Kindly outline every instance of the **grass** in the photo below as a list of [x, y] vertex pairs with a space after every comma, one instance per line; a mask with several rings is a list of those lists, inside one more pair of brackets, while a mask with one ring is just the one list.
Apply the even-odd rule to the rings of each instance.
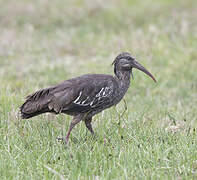
[[[0, 153], [0, 179], [197, 179], [197, 78], [196, 74], [197, 62], [197, 38], [196, 34], [197, 26], [195, 15], [197, 4], [195, 0], [166, 0], [155, 1], [151, 0], [144, 1], [130, 0], [119, 1], [115, 0], [103, 1], [77, 0], [66, 2], [60, 0], [52, 1], [44, 1], [40, 0], [32, 1], [21, 0], [16, 2], [11, 0], [0, 0], [0, 6], [3, 7], [0, 12]], [[121, 117], [124, 107], [124, 102], [94, 117], [93, 126], [96, 132], [96, 138], [92, 137], [82, 122], [72, 132], [69, 146], [65, 146], [55, 139], [65, 135], [72, 117], [61, 115], [57, 116], [49, 115], [43, 115], [27, 120], [19, 119], [18, 108], [23, 102], [26, 95], [41, 88], [55, 84], [67, 79], [87, 73], [107, 73], [112, 74], [113, 70], [110, 64], [118, 53], [124, 51], [129, 51], [149, 70], [153, 73], [158, 81], [157, 85], [141, 72], [134, 70], [134, 80], [125, 98], [128, 109]]]

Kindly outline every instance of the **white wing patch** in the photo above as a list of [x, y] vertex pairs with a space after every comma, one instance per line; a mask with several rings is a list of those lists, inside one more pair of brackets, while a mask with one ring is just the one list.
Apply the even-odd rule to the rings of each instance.
[[102, 96], [102, 93], [105, 88], [103, 88], [98, 92], [100, 93], [96, 94], [96, 97], [98, 97]]
[[99, 92], [100, 93], [96, 94], [96, 97], [101, 97], [99, 98], [103, 97], [106, 97], [112, 93], [112, 88], [110, 87], [104, 87], [106, 88], [102, 88]]
[[77, 102], [80, 98], [82, 94], [82, 91], [80, 91], [79, 96], [75, 99], [74, 103], [78, 103]]
[[80, 91], [79, 96], [74, 100], [76, 101], [72, 102], [78, 105], [85, 106], [89, 105], [89, 103], [86, 103], [89, 98], [88, 96], [85, 100], [83, 100], [81, 101], [80, 99], [82, 95], [82, 93], [84, 92]]
[[[106, 97], [110, 95], [111, 95], [111, 94], [113, 90], [113, 88], [111, 87], [104, 87], [94, 96], [96, 97], [92, 97], [92, 98], [88, 96], [86, 99], [80, 98], [82, 97], [82, 93], [84, 92], [80, 91], [79, 96], [75, 99], [73, 103], [81, 106], [86, 106], [90, 105], [90, 106], [94, 107], [98, 104], [102, 102], [100, 101], [104, 101], [102, 100], [101, 99]], [[89, 100], [92, 99], [92, 101]]]
[[96, 95], [94, 99], [93, 97], [92, 103], [91, 101], [90, 106], [94, 107], [101, 103], [102, 104], [104, 100], [101, 98], [106, 98], [106, 97], [111, 95], [113, 90], [113, 88], [111, 87], [104, 87], [106, 88], [102, 88]]

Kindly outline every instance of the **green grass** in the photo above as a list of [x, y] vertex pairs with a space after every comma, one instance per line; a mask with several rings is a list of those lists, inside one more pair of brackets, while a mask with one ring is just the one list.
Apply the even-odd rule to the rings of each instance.
[[[196, 18], [197, 0], [163, 0], [157, 1], [149, 0], [145, 1], [115, 0], [104, 1], [78, 0], [65, 2], [61, 0], [49, 1], [38, 0], [32, 1], [23, 0], [19, 1], [7, 0], [0, 0], [0, 31], [0, 179], [151, 179], [197, 179], [197, 77], [196, 73], [197, 65], [197, 23]], [[66, 79], [88, 73], [114, 73], [110, 65], [115, 57], [122, 51], [128, 51], [137, 57], [138, 61], [154, 74], [159, 83], [156, 84], [141, 72], [135, 70], [131, 86], [125, 98], [128, 110], [122, 115], [125, 106], [123, 101], [116, 107], [107, 110], [94, 117], [93, 126], [97, 135], [93, 138], [82, 123], [76, 126], [72, 132], [69, 147], [57, 141], [55, 138], [65, 136], [72, 117], [61, 115], [57, 116], [51, 115], [43, 115], [27, 120], [23, 120], [19, 117], [18, 108], [24, 101], [25, 96], [41, 88], [56, 84]]]

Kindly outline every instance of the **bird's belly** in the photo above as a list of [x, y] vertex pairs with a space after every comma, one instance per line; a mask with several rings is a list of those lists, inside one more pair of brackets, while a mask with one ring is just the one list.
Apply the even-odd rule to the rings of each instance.
[[69, 108], [63, 109], [62, 112], [63, 113], [70, 115], [74, 115], [73, 116], [80, 114], [89, 112], [91, 110], [90, 106], [82, 106], [74, 104], [73, 103], [70, 107], [69, 105]]

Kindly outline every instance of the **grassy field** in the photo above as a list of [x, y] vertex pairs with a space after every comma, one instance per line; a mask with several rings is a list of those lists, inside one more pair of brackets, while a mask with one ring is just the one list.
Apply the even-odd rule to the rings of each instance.
[[[56, 0], [52, 1], [44, 0], [26, 1], [0, 0], [0, 136], [0, 179], [119, 179], [197, 179], [197, 43], [197, 21], [196, 17], [197, 5], [197, 0], [160, 0], [156, 1], [150, 0], [143, 1], [135, 0], [94, 0], [78, 0], [68, 1]], [[121, 51], [127, 51], [133, 54], [158, 80], [157, 84], [140, 71], [135, 70], [131, 86], [125, 98], [128, 110], [122, 115], [125, 106], [123, 101], [116, 107], [109, 109], [94, 117], [93, 126], [96, 132], [96, 137], [92, 137], [85, 127], [84, 122], [77, 125], [71, 135], [69, 146], [64, 145], [55, 139], [66, 135], [71, 117], [63, 115], [56, 116], [46, 114], [27, 120], [23, 120], [19, 117], [18, 108], [24, 101], [25, 96], [41, 88], [50, 86], [67, 79], [87, 73], [113, 73], [112, 61]]]

